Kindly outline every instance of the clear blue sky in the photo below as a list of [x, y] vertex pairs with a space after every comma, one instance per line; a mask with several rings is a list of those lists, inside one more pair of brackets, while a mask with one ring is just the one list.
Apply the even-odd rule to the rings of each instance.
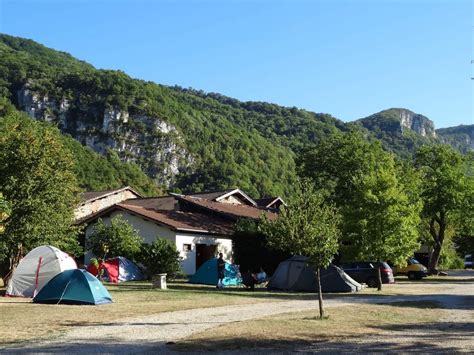
[[100, 68], [120, 69], [134, 77], [171, 85], [177, 85], [221, 93], [242, 100], [266, 101], [331, 114], [346, 121], [360, 118], [390, 107], [403, 107], [428, 116], [440, 127], [474, 123], [473, 104], [473, 50], [472, 2], [467, 0], [331, 1], [238, 1], [226, 0], [204, 1], [100, 1], [44, 1], [0, 0], [0, 32], [33, 39], [49, 47], [68, 52]]

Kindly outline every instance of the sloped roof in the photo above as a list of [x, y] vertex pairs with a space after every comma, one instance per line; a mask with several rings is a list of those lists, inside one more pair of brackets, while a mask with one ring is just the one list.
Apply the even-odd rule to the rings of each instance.
[[264, 214], [271, 220], [275, 219], [278, 216], [276, 214], [262, 209], [250, 206], [234, 204], [222, 203], [199, 198], [190, 196], [179, 195], [175, 195], [178, 200], [190, 203], [194, 205], [213, 212], [224, 215], [233, 219], [246, 218], [258, 219]]
[[236, 189], [222, 191], [208, 192], [195, 193], [184, 195], [187, 196], [195, 197], [212, 201], [216, 201], [218, 202], [230, 196], [240, 195], [241, 199], [245, 201], [250, 205], [257, 206], [257, 203], [244, 192], [238, 188]]
[[223, 235], [231, 235], [233, 232], [232, 223], [216, 216], [197, 213], [174, 211], [158, 211], [153, 209], [140, 207], [135, 205], [131, 205], [126, 202], [115, 205], [121, 209], [133, 213], [150, 220], [167, 226], [178, 231], [203, 233]]
[[133, 193], [138, 197], [142, 197], [140, 194], [130, 187], [126, 186], [121, 188], [110, 190], [85, 192], [81, 194], [80, 199], [81, 197], [81, 204], [84, 204], [88, 202], [91, 202], [98, 199], [121, 192], [127, 190], [131, 191]]
[[122, 202], [128, 205], [140, 207], [149, 209], [160, 210], [174, 210], [176, 205], [177, 201], [174, 196], [161, 196], [163, 197], [140, 198], [134, 199], [130, 199]]
[[260, 207], [269, 208], [277, 202], [279, 201], [284, 205], [286, 206], [286, 204], [282, 198], [278, 196], [274, 197], [270, 197], [258, 199], [254, 200], [256, 201], [258, 206]]
[[228, 193], [234, 191], [232, 190], [226, 190], [224, 191], [207, 192], [203, 192], [197, 193], [187, 194], [187, 196], [191, 196], [201, 198], [203, 199], [214, 200], [221, 196], [228, 194]]

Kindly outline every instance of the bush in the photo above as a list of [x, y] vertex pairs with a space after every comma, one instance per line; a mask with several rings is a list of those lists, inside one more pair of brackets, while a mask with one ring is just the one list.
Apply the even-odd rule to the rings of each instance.
[[464, 263], [463, 258], [460, 257], [456, 252], [453, 241], [449, 237], [443, 245], [440, 257], [439, 264], [440, 269], [461, 269], [464, 267]]
[[158, 238], [151, 244], [142, 243], [140, 262], [145, 266], [148, 276], [150, 277], [157, 274], [166, 273], [168, 278], [174, 277], [181, 273], [180, 263], [181, 259], [179, 253], [176, 249], [176, 246], [171, 242], [164, 239]]
[[113, 218], [112, 217], [110, 225], [105, 224], [100, 218], [94, 228], [93, 234], [89, 238], [87, 242], [87, 247], [92, 251], [94, 255], [103, 258], [121, 256], [135, 261], [137, 255], [140, 251], [143, 240], [135, 229], [125, 220], [121, 216], [117, 216]]

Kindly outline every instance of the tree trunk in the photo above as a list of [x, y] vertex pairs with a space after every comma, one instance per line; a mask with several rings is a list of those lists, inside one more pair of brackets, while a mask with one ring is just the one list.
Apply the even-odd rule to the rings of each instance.
[[439, 273], [438, 272], [437, 268], [441, 252], [441, 244], [437, 243], [436, 243], [433, 249], [429, 262], [429, 273], [433, 275], [437, 275]]
[[318, 292], [319, 308], [320, 318], [321, 320], [324, 316], [323, 300], [322, 293], [320, 278], [320, 269], [318, 266], [317, 271], [317, 286]]
[[16, 253], [12, 255], [9, 259], [9, 268], [8, 272], [3, 278], [4, 285], [7, 285], [12, 275], [23, 255], [23, 248], [21, 242], [18, 246]]
[[382, 286], [381, 269], [381, 264], [379, 260], [377, 263], [377, 279], [378, 287], [378, 291], [380, 291], [382, 290]]
[[[441, 212], [439, 217], [437, 216], [433, 217], [430, 221], [430, 233], [434, 241], [434, 245], [433, 252], [430, 258], [428, 268], [430, 273], [435, 275], [439, 273], [437, 269], [440, 256], [445, 236], [446, 223], [445, 218], [445, 213]], [[436, 223], [439, 226], [436, 229]]]

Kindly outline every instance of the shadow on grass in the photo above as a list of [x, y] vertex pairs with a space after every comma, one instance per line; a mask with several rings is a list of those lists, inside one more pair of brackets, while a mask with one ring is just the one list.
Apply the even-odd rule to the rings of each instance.
[[474, 277], [460, 277], [440, 276], [430, 277], [424, 278], [420, 280], [409, 280], [405, 277], [396, 277], [396, 282], [400, 284], [429, 284], [458, 283], [474, 283]]
[[138, 353], [147, 353], [152, 354], [160, 352], [164, 353], [166, 348], [164, 342], [152, 341], [128, 342], [118, 338], [105, 338], [100, 341], [91, 341], [88, 339], [80, 339], [66, 343], [50, 344], [42, 344], [30, 343], [7, 347], [0, 349], [0, 354], [30, 354], [34, 353], [51, 354], [111, 354], [117, 353], [121, 354]]
[[470, 337], [474, 334], [474, 322], [442, 322], [432, 323], [410, 324], [399, 324], [383, 325], [372, 327], [372, 328], [381, 330], [407, 333], [412, 335], [417, 332], [416, 336], [421, 338], [426, 337], [433, 337], [433, 332], [438, 332], [442, 333], [443, 341], [447, 337], [451, 339], [465, 339], [466, 335]]
[[[221, 339], [191, 340], [180, 342], [168, 342], [149, 340], [142, 340], [138, 342], [127, 341], [117, 338], [105, 338], [100, 341], [92, 341], [86, 338], [58, 344], [41, 344], [33, 343], [23, 344], [18, 347], [8, 347], [1, 349], [0, 353], [17, 354], [43, 353], [58, 354], [113, 353], [168, 353], [172, 351], [185, 352], [205, 351], [218, 353], [227, 350], [236, 350], [247, 353], [259, 353], [263, 351], [272, 352], [299, 352], [310, 353], [315, 352], [328, 354], [337, 353], [372, 353], [376, 352], [385, 353], [415, 352], [422, 353], [455, 353], [467, 350], [453, 345], [447, 347], [442, 347], [432, 342], [426, 337], [417, 337], [412, 335], [414, 342], [400, 342], [390, 334], [385, 335], [378, 335], [375, 339], [367, 336], [361, 339], [361, 335], [341, 337], [318, 337], [316, 334], [312, 340], [288, 339], [254, 339], [235, 337]], [[447, 336], [443, 335], [443, 340], [447, 343], [458, 340], [460, 336], [465, 338], [466, 334], [449, 333]]]
[[[248, 339], [237, 337], [233, 337], [222, 339], [206, 339], [188, 340], [171, 345], [170, 349], [181, 352], [198, 351], [213, 351], [236, 350], [245, 353], [254, 351], [255, 353], [263, 351], [271, 352], [282, 351], [310, 353], [322, 353], [326, 354], [343, 353], [403, 353], [407, 352], [428, 353], [444, 353], [451, 352], [456, 353], [466, 349], [455, 346], [443, 347], [438, 345], [434, 342], [430, 342], [429, 339], [420, 339], [416, 338], [411, 342], [399, 342], [390, 335], [378, 335], [375, 339], [369, 335], [365, 336], [357, 335], [341, 337], [335, 336], [322, 337], [315, 334], [314, 339], [310, 340], [256, 339]], [[458, 339], [457, 335], [449, 336], [447, 341]]]

